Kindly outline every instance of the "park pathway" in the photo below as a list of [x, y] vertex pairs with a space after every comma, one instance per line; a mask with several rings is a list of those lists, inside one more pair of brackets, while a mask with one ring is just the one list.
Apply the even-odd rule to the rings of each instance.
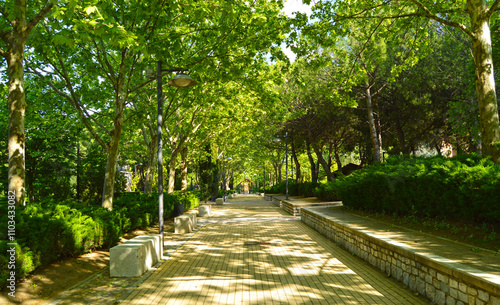
[[303, 223], [296, 217], [289, 216], [259, 196], [251, 195], [240, 195], [222, 206], [213, 206], [214, 217], [199, 219], [202, 227], [160, 266], [157, 270], [129, 295], [121, 304], [173, 304], [178, 305], [253, 304], [257, 305], [284, 304], [429, 304], [425, 300], [339, 247]]

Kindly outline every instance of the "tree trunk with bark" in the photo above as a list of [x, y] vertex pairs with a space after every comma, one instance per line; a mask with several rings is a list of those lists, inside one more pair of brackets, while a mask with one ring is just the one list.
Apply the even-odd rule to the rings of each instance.
[[180, 154], [181, 154], [181, 162], [180, 166], [181, 174], [181, 190], [183, 191], [187, 191], [188, 189], [188, 183], [187, 179], [188, 169], [188, 159], [187, 161], [188, 153], [188, 149], [187, 147], [183, 147]]
[[152, 189], [154, 176], [155, 168], [157, 164], [157, 135], [155, 135], [148, 144], [148, 158], [145, 176], [144, 187], [144, 193], [149, 195], [152, 194]]
[[[10, 24], [11, 31], [4, 30], [0, 31], [0, 37], [4, 43], [7, 49], [0, 48], [0, 55], [6, 59], [7, 64], [8, 90], [7, 105], [9, 110], [8, 141], [8, 197], [14, 196], [15, 206], [24, 205], [26, 196], [25, 181], [26, 176], [25, 169], [25, 111], [27, 106], [24, 82], [24, 69], [23, 64], [25, 44], [31, 31], [53, 8], [53, 3], [49, 3], [35, 16], [31, 20], [27, 21], [27, 2], [24, 0], [16, 0], [13, 4], [15, 9], [13, 14], [8, 14], [2, 7], [2, 15], [7, 19], [4, 25]], [[14, 19], [8, 20], [10, 16]]]
[[[122, 130], [124, 122], [124, 118], [123, 113], [127, 96], [125, 85], [126, 78], [124, 73], [120, 71], [117, 78], [115, 88], [116, 88], [115, 105], [115, 113], [113, 121], [113, 128], [109, 134], [111, 140], [106, 144], [107, 160], [104, 184], [102, 200], [102, 207], [112, 210], [113, 208], [113, 201], [115, 181], [117, 165], [117, 160], [119, 152], [119, 144], [121, 137]], [[123, 61], [126, 56], [124, 51]]]
[[300, 163], [298, 160], [298, 159], [295, 148], [295, 143], [293, 135], [290, 137], [291, 141], [291, 152], [293, 160], [295, 165], [296, 173], [296, 180], [295, 178], [296, 183], [301, 183], [302, 181], [301, 168]]
[[177, 158], [178, 150], [176, 149], [172, 154], [172, 155], [168, 164], [168, 186], [167, 191], [169, 194], [173, 194], [175, 189], [175, 168], [177, 164]]
[[489, 156], [495, 163], [500, 163], [500, 126], [494, 75], [492, 55], [492, 48], [490, 28], [490, 15], [487, 14], [488, 8], [487, 4], [485, 0], [468, 0], [468, 10], [471, 22], [472, 33], [474, 34], [472, 38], [474, 60], [476, 76], [476, 88], [478, 96], [478, 100], [481, 125], [482, 145], [483, 156]]
[[[26, 195], [25, 186], [25, 131], [24, 127], [25, 117], [25, 111], [27, 106], [24, 88], [23, 58], [26, 39], [20, 37], [14, 40], [7, 58], [7, 72], [9, 80], [8, 97], [9, 118], [8, 139], [8, 163], [9, 197], [14, 194], [16, 205], [24, 205]], [[15, 35], [22, 35], [22, 29], [20, 33], [15, 33]]]
[[408, 147], [407, 147], [404, 133], [403, 128], [398, 117], [395, 121], [396, 125], [396, 131], [397, 135], [400, 145], [400, 149], [404, 156], [409, 156], [409, 152]]
[[334, 178], [328, 165], [322, 154], [322, 152], [319, 148], [317, 144], [313, 141], [311, 141], [311, 144], [315, 152], [319, 163], [320, 163], [324, 170], [328, 181], [332, 181], [335, 179]]
[[177, 152], [176, 152], [172, 154], [171, 159], [169, 163], [169, 167], [168, 184], [167, 192], [170, 194], [171, 194], [174, 192], [175, 188], [175, 176], [177, 161]]
[[339, 146], [337, 141], [335, 141], [334, 144], [334, 155], [337, 166], [339, 173], [343, 174], [342, 168], [342, 164], [340, 159], [339, 150]]
[[306, 150], [311, 169], [311, 176], [312, 182], [317, 182], [318, 180], [318, 172], [316, 164], [312, 156], [310, 145], [310, 141], [308, 140], [306, 141], [306, 145], [307, 149]]
[[381, 143], [379, 142], [380, 136], [377, 131], [373, 110], [372, 96], [371, 93], [370, 84], [366, 81], [365, 88], [365, 95], [367, 107], [368, 122], [369, 126], [370, 134], [371, 141], [374, 154], [374, 162], [382, 162], [381, 153]]

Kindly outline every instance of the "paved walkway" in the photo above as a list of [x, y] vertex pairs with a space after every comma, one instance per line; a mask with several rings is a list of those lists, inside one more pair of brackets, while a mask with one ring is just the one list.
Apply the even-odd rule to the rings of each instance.
[[251, 195], [245, 196], [241, 195], [223, 206], [213, 206], [215, 215], [208, 219], [200, 219], [202, 227], [148, 278], [137, 287], [121, 304], [205, 304], [397, 304], [429, 304], [426, 300], [414, 295], [411, 291], [342, 249], [301, 222], [298, 218], [290, 216], [261, 197]]

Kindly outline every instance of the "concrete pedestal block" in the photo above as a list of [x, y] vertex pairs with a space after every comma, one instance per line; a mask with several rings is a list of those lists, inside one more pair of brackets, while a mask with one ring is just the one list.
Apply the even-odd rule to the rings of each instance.
[[161, 239], [161, 235], [159, 234], [152, 234], [150, 235], [141, 235], [136, 237], [132, 239], [132, 241], [137, 240], [150, 240], [153, 242], [153, 246], [154, 250], [152, 253], [153, 265], [157, 263], [158, 261], [163, 259], [162, 254]]
[[192, 221], [193, 230], [196, 227], [197, 223], [196, 214], [183, 214], [191, 218], [191, 223]]
[[217, 198], [216, 201], [216, 205], [223, 205], [224, 204], [223, 199], [223, 198]]
[[116, 246], [110, 249], [110, 277], [138, 277], [145, 273], [153, 264], [154, 249], [153, 240], [147, 239], [130, 240], [122, 244]]
[[211, 205], [200, 205], [198, 208], [198, 216], [201, 217], [207, 216], [211, 216]]
[[174, 221], [175, 229], [175, 233], [180, 234], [190, 233], [193, 231], [193, 227], [192, 222], [190, 217], [186, 215], [180, 215], [182, 216], [175, 217]]

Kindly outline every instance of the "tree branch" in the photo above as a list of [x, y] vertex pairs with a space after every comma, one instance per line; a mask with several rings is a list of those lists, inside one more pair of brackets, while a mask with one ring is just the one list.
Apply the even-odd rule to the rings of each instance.
[[26, 37], [27, 37], [35, 25], [41, 20], [50, 12], [53, 7], [54, 4], [51, 2], [49, 3], [47, 3], [45, 7], [30, 21], [29, 22], [27, 25], [25, 32]]
[[5, 31], [0, 31], [0, 39], [1, 39], [8, 45], [10, 45], [10, 41], [9, 36], [13, 35], [12, 34], [11, 32]]
[[[434, 14], [425, 6], [419, 1], [417, 0], [409, 0], [417, 6], [423, 11], [424, 11], [424, 16], [428, 17], [443, 24], [453, 27], [459, 28], [461, 30], [473, 39], [477, 36], [472, 32], [464, 25], [460, 23], [447, 20], [438, 16]], [[497, 3], [498, 0], [496, 0]]]
[[65, 93], [58, 88], [50, 81], [46, 80], [45, 76], [36, 70], [32, 68], [27, 64], [26, 67], [28, 71], [38, 76], [49, 86], [59, 95], [68, 101], [74, 106], [83, 122], [91, 134], [101, 146], [104, 149], [106, 149], [106, 145], [102, 138], [98, 135], [85, 115], [79, 104], [73, 98], [73, 97]]
[[5, 7], [0, 7], [0, 14], [7, 20], [9, 20], [9, 15], [5, 9], [3, 8]]
[[0, 48], [0, 56], [4, 57], [6, 60], [9, 55], [9, 53], [4, 51], [4, 50]]
[[494, 12], [498, 10], [499, 9], [498, 7], [500, 3], [500, 0], [494, 0], [496, 1], [492, 4], [487, 13], [487, 17], [490, 18], [493, 13]]

